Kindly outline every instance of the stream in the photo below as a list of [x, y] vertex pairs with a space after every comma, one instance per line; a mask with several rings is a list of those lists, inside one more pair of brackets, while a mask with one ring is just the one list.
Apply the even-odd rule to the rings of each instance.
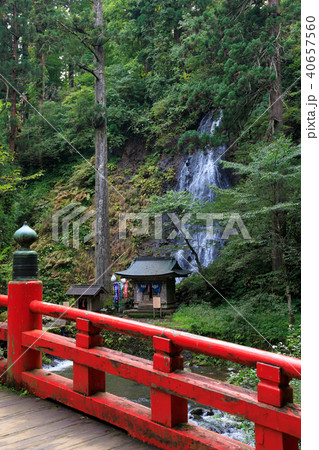
[[[223, 435], [247, 444], [253, 446], [255, 445], [254, 436], [254, 428], [253, 423], [228, 414], [216, 409], [214, 409], [189, 401], [188, 404], [188, 412], [189, 422], [196, 425]], [[106, 373], [106, 391], [114, 395], [125, 398], [131, 401], [136, 402], [150, 408], [150, 388], [132, 381]], [[211, 366], [193, 366], [189, 368], [184, 369], [221, 381], [226, 381], [232, 369], [223, 367]], [[43, 368], [50, 371], [70, 379], [73, 379], [73, 362], [71, 361], [55, 358], [51, 360], [51, 365], [44, 365]]]

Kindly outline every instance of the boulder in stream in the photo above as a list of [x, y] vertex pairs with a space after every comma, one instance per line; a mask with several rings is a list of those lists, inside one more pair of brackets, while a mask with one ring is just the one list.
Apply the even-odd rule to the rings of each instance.
[[198, 407], [199, 408], [195, 408], [190, 411], [190, 415], [194, 417], [203, 416], [204, 412], [204, 410], [202, 408]]

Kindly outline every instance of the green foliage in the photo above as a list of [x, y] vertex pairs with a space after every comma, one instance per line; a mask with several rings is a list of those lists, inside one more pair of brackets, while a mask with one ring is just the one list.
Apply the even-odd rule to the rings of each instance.
[[[288, 319], [284, 305], [277, 304], [272, 306], [272, 311], [269, 305], [257, 306], [252, 302], [245, 300], [240, 301], [232, 299], [228, 299], [217, 306], [212, 307], [210, 303], [204, 301], [205, 297], [205, 293], [202, 297], [202, 301], [194, 302], [188, 306], [183, 304], [174, 315], [172, 325], [186, 330], [192, 333], [229, 341], [238, 343], [249, 346], [261, 348], [271, 351], [273, 345], [283, 342], [289, 342], [290, 336], [288, 328]], [[300, 321], [300, 315], [295, 318]]]
[[[264, 346], [264, 340], [236, 311], [229, 307], [210, 285], [214, 286], [271, 342], [288, 346], [285, 289], [290, 286], [296, 320], [300, 310], [300, 187], [299, 149], [300, 103], [300, 86], [297, 80], [300, 73], [300, 4], [295, 0], [283, 0], [277, 17], [264, 1], [228, 0], [222, 2], [179, 0], [172, 2], [140, 0], [115, 0], [104, 2], [107, 108], [94, 107], [94, 58], [92, 51], [98, 35], [93, 29], [92, 3], [87, 0], [73, 1], [19, 0], [1, 3], [0, 44], [3, 72], [23, 96], [17, 93], [15, 120], [10, 115], [14, 91], [10, 88], [8, 102], [6, 82], [0, 82], [0, 145], [0, 253], [2, 290], [11, 276], [12, 234], [24, 220], [35, 226], [42, 238], [37, 245], [45, 299], [62, 303], [67, 284], [91, 278], [93, 271], [91, 256], [92, 244], [81, 245], [79, 252], [51, 240], [51, 214], [74, 200], [92, 209], [94, 192], [94, 127], [107, 116], [110, 179], [125, 195], [126, 205], [110, 192], [112, 243], [116, 243], [117, 214], [129, 205], [135, 213], [148, 206], [148, 212], [159, 213], [175, 212], [179, 217], [190, 212], [223, 212], [226, 223], [232, 212], [239, 212], [252, 238], [250, 242], [243, 240], [240, 234], [229, 239], [215, 262], [201, 271], [209, 283], [196, 273], [178, 286], [178, 298], [190, 306], [177, 315], [187, 330], [258, 346]], [[170, 191], [175, 181], [175, 169], [160, 158], [177, 152], [192, 151], [235, 140], [245, 129], [245, 134], [225, 165], [238, 183], [229, 190], [216, 190], [219, 199], [213, 204], [201, 205], [188, 194]], [[278, 38], [271, 32], [276, 25], [280, 26], [280, 36], [283, 92], [289, 88], [285, 101], [283, 132], [292, 138], [281, 136], [271, 142], [265, 141], [268, 128], [268, 94], [275, 75], [270, 63]], [[200, 135], [195, 131], [203, 114], [219, 108], [223, 109], [223, 124], [217, 136]], [[135, 141], [146, 143], [149, 156], [119, 173], [119, 160]], [[273, 218], [285, 221], [285, 230], [279, 230], [276, 245], [282, 254], [283, 265], [273, 272], [272, 255], [274, 245]], [[130, 240], [130, 252], [125, 263], [142, 248], [153, 249], [142, 236]], [[14, 6], [18, 13], [18, 60], [13, 59]], [[13, 124], [17, 129], [15, 155], [9, 153], [9, 138]], [[201, 225], [190, 219], [187, 226], [192, 233]], [[171, 221], [165, 221], [165, 232], [173, 231]], [[114, 252], [119, 256], [126, 249], [119, 246]], [[79, 161], [79, 152], [91, 163]], [[89, 224], [81, 229], [81, 236], [88, 231]]]
[[[283, 89], [288, 88], [296, 79], [300, 71], [300, 4], [296, 1], [282, 1], [280, 16], [275, 16], [270, 8], [262, 1], [251, 2], [238, 0], [229, 0], [225, 2], [195, 1], [176, 1], [171, 6], [160, 0], [154, 2], [126, 0], [114, 0], [104, 5], [105, 22], [107, 26], [105, 30], [108, 140], [111, 151], [119, 150], [131, 135], [146, 136], [149, 147], [174, 150], [178, 138], [183, 135], [180, 145], [191, 138], [191, 148], [197, 139], [193, 131], [202, 115], [212, 108], [222, 107], [224, 112], [224, 126], [230, 135], [234, 135], [247, 124], [258, 108], [264, 105], [274, 74], [270, 62], [277, 41], [271, 32], [275, 25], [280, 24], [282, 41]], [[92, 3], [85, 0], [77, 2], [41, 1], [15, 2], [19, 15], [19, 32], [25, 43], [19, 50], [19, 88], [39, 111], [56, 129], [51, 128], [27, 102], [20, 102], [17, 113], [19, 160], [23, 165], [59, 163], [71, 149], [57, 132], [61, 132], [78, 151], [92, 153], [93, 126], [102, 111], [96, 111], [93, 105], [93, 46], [97, 38], [93, 25]], [[5, 36], [2, 47], [6, 74], [13, 72], [15, 65], [12, 56], [12, 43], [7, 38], [9, 28], [13, 26], [12, 2], [7, 2], [0, 8], [5, 19], [0, 30], [0, 34]], [[285, 130], [298, 139], [300, 103], [299, 94], [300, 87], [296, 83], [285, 100], [289, 107], [285, 112]], [[0, 84], [0, 90], [5, 98], [5, 85]]]
[[24, 182], [37, 179], [44, 174], [42, 171], [38, 172], [35, 174], [27, 176], [21, 176], [21, 169], [16, 167], [12, 156], [0, 146], [0, 196], [2, 196], [10, 191], [14, 191], [15, 187], [19, 184], [21, 185], [23, 181]]
[[[163, 237], [169, 241], [175, 250], [177, 249], [186, 248], [190, 240], [185, 233], [186, 227], [189, 232], [194, 233], [198, 230], [200, 226], [199, 222], [195, 220], [195, 214], [201, 210], [201, 205], [199, 201], [194, 198], [193, 194], [186, 192], [166, 191], [165, 195], [154, 195], [150, 197], [150, 203], [146, 210], [146, 212], [163, 216], [162, 225], [163, 233]], [[166, 217], [171, 214], [174, 214], [179, 220], [185, 215], [183, 227], [181, 227], [172, 221]], [[175, 236], [176, 232], [180, 240], [178, 241]], [[173, 238], [169, 238], [172, 233]]]
[[[190, 306], [182, 305], [174, 315], [169, 326], [205, 336], [227, 340], [237, 343], [264, 349], [285, 355], [300, 358], [300, 326], [288, 326], [284, 311], [279, 312], [278, 308], [273, 312], [268, 308], [263, 312], [256, 310], [244, 302], [239, 304], [232, 301], [225, 305], [213, 308], [210, 304], [204, 302], [191, 304]], [[227, 381], [236, 385], [249, 389], [257, 390], [258, 379], [256, 369], [232, 364], [234, 368]], [[294, 401], [300, 404], [300, 381], [294, 379], [290, 383], [294, 391]], [[196, 359], [196, 364], [211, 364], [211, 358], [200, 355]], [[265, 336], [268, 342], [264, 341]], [[260, 339], [256, 339], [259, 335]]]
[[300, 325], [298, 326], [289, 325], [288, 332], [284, 343], [280, 341], [276, 346], [273, 346], [274, 350], [279, 353], [297, 358], [301, 358], [301, 334]]
[[[2, 292], [6, 292], [7, 287], [7, 283], [11, 280], [12, 276], [12, 260], [11, 262], [12, 254], [12, 250], [11, 246], [7, 246], [1, 251], [0, 258], [0, 287]], [[13, 231], [13, 227], [11, 223], [11, 227]]]
[[47, 355], [46, 353], [42, 353], [42, 364], [46, 365], [50, 365], [51, 364], [51, 360]]
[[155, 194], [160, 196], [163, 191], [165, 185], [166, 185], [174, 180], [175, 174], [174, 169], [170, 168], [166, 170], [162, 170], [158, 164], [157, 164], [160, 158], [160, 153], [154, 153], [147, 156], [144, 164], [139, 167], [137, 173], [131, 178], [130, 183], [136, 188], [137, 188], [142, 196], [151, 196]]
[[249, 389], [257, 390], [257, 385], [260, 380], [257, 376], [257, 372], [256, 369], [246, 367], [236, 372], [231, 373], [227, 381], [238, 386]]
[[13, 387], [9, 387], [4, 384], [2, 380], [0, 383], [0, 389], [6, 391], [10, 391], [20, 395], [28, 395], [29, 393], [28, 391], [22, 388], [21, 389], [17, 389]]
[[28, 217], [24, 217], [20, 222], [18, 201], [19, 203], [19, 198], [25, 190], [26, 185], [36, 181], [40, 181], [43, 174], [42, 172], [38, 172], [32, 175], [26, 176], [22, 176], [20, 168], [15, 164], [11, 155], [0, 145], [0, 233], [1, 237], [0, 248], [0, 261], [1, 265], [0, 272], [0, 287], [5, 290], [7, 282], [11, 279], [12, 268], [10, 263], [12, 250], [11, 246], [13, 233]]
[[[301, 341], [300, 326], [296, 327], [289, 325], [286, 337], [285, 338], [285, 343], [279, 341], [277, 345], [273, 345], [273, 351], [285, 355], [297, 358], [301, 358]], [[256, 369], [245, 367], [239, 370], [232, 372], [227, 381], [233, 384], [250, 389], [257, 390], [257, 385], [260, 381], [257, 375]], [[289, 385], [293, 388], [293, 398], [294, 402], [300, 404], [301, 400], [301, 381], [293, 378]]]
[[222, 335], [225, 329], [227, 322], [227, 311], [223, 310], [216, 311], [207, 303], [191, 304], [190, 306], [182, 305], [177, 312], [173, 315], [174, 322], [178, 322], [182, 328], [195, 334], [206, 335], [206, 336], [215, 337]]
[[102, 331], [103, 341], [103, 345], [108, 348], [113, 349], [117, 351], [123, 352], [151, 360], [153, 356], [154, 352], [153, 347], [151, 343], [138, 338], [136, 338], [105, 330]]
[[179, 150], [185, 149], [189, 153], [198, 150], [204, 150], [208, 148], [212, 148], [213, 146], [217, 146], [221, 143], [217, 139], [215, 135], [214, 136], [206, 133], [199, 134], [196, 130], [189, 130], [182, 134], [178, 141], [178, 146]]
[[23, 127], [21, 135], [21, 149], [17, 155], [19, 163], [28, 170], [33, 167], [38, 167], [42, 168], [51, 165], [57, 166], [62, 160], [65, 160], [65, 155], [69, 155], [71, 151], [70, 147], [59, 132], [63, 130], [64, 126], [63, 122], [65, 117], [65, 112], [62, 105], [54, 101], [45, 101], [42, 106], [42, 114], [45, 118], [38, 114], [31, 114]]
[[[179, 297], [188, 303], [195, 299], [207, 299], [214, 305], [221, 303], [221, 296], [209, 285], [212, 285], [228, 299], [244, 300], [248, 307], [270, 308], [274, 305], [282, 310], [288, 285], [293, 299], [293, 310], [296, 314], [300, 309], [300, 150], [299, 146], [294, 146], [290, 140], [282, 136], [272, 142], [259, 144], [251, 147], [242, 157], [243, 162], [223, 162], [224, 166], [233, 170], [240, 176], [240, 181], [230, 189], [225, 190], [214, 188], [218, 196], [213, 204], [202, 205], [202, 210], [207, 212], [222, 213], [224, 218], [220, 223], [225, 226], [231, 214], [235, 212], [239, 214], [251, 236], [251, 240], [244, 239], [240, 231], [228, 239], [225, 246], [220, 251], [221, 256], [210, 266], [201, 271], [208, 283], [199, 275], [194, 275], [179, 286]], [[277, 271], [273, 271], [273, 255], [274, 247], [282, 256], [282, 264]], [[270, 326], [266, 333], [270, 338], [274, 338], [276, 327], [272, 330]], [[273, 221], [279, 219], [284, 226], [273, 229]], [[273, 320], [281, 328], [282, 324], [278, 323], [278, 317]], [[264, 321], [261, 316], [259, 330]]]

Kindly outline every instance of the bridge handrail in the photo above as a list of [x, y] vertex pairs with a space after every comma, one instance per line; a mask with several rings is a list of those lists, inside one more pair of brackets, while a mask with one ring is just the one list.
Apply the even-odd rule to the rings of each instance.
[[[73, 361], [75, 365], [81, 365], [140, 383], [151, 388], [156, 387], [164, 392], [168, 392], [212, 408], [217, 408], [231, 414], [239, 415], [263, 426], [271, 424], [279, 431], [299, 437], [299, 417], [300, 409], [298, 405], [290, 404], [284, 408], [276, 407], [260, 403], [256, 392], [236, 386], [182, 370], [176, 372], [164, 373], [154, 367], [151, 361], [124, 353], [108, 349], [104, 347], [84, 348], [78, 346], [75, 339], [62, 337], [56, 334], [39, 330], [35, 330], [22, 333], [22, 343], [25, 348], [31, 347], [39, 351], [44, 351], [49, 354]], [[290, 419], [289, 424], [286, 417]]]
[[[0, 360], [0, 372], [7, 373], [7, 381], [17, 387], [22, 386], [41, 398], [51, 398], [124, 428], [133, 436], [166, 449], [171, 449], [172, 442], [177, 442], [180, 448], [195, 448], [198, 444], [202, 449], [237, 450], [252, 449], [252, 447], [188, 423], [187, 414], [187, 401], [191, 400], [242, 417], [255, 422], [256, 450], [268, 450], [279, 447], [283, 450], [297, 450], [300, 433], [300, 407], [292, 403], [292, 388], [288, 385], [291, 377], [300, 378], [300, 361], [294, 358], [153, 325], [65, 306], [42, 302], [42, 286], [40, 281], [9, 283], [8, 325], [0, 326], [0, 339], [8, 340], [8, 361]], [[257, 376], [261, 379], [256, 392], [183, 371], [183, 359], [180, 353], [184, 349], [257, 367]], [[152, 341], [155, 352], [153, 362], [102, 347], [101, 329], [108, 330]], [[151, 391], [151, 408], [146, 408], [121, 398], [105, 393], [105, 372], [132, 380], [150, 387]], [[73, 381], [42, 369], [41, 356], [42, 351], [73, 361]], [[77, 330], [76, 340], [61, 336], [42, 330], [42, 315], [76, 322]]]
[[[15, 238], [22, 248], [14, 257], [13, 268], [13, 281], [8, 284], [8, 295], [0, 295], [0, 306], [8, 307], [8, 324], [0, 324], [0, 340], [7, 340], [7, 360], [0, 358], [0, 378], [4, 378], [8, 384], [16, 388], [23, 387], [41, 398], [50, 398], [125, 429], [134, 437], [167, 450], [174, 448], [193, 448], [227, 450], [249, 450], [250, 446], [188, 422], [188, 399], [248, 419], [255, 423], [255, 434], [256, 450], [298, 450], [298, 441], [301, 431], [301, 407], [293, 403], [293, 388], [289, 385], [291, 378], [301, 378], [301, 361], [295, 358], [157, 326], [74, 308], [42, 302], [42, 282], [37, 279], [37, 262], [36, 253], [28, 248], [36, 238], [36, 233], [25, 225], [15, 233]], [[183, 357], [181, 353], [183, 349], [227, 360], [257, 368], [258, 385], [257, 392], [184, 371]], [[153, 362], [103, 347], [102, 329], [152, 341], [154, 351]], [[151, 408], [139, 405], [127, 399], [106, 392], [106, 372], [150, 387]], [[42, 315], [76, 322], [76, 340], [42, 330]], [[42, 352], [73, 361], [73, 380], [42, 369]], [[27, 258], [21, 259], [21, 251]], [[24, 267], [21, 261], [27, 261]]]
[[34, 300], [30, 304], [30, 308], [31, 312], [47, 315], [55, 318], [59, 317], [65, 320], [76, 321], [77, 317], [89, 320], [99, 328], [148, 340], [152, 340], [154, 336], [163, 337], [171, 340], [173, 344], [185, 350], [227, 360], [248, 366], [255, 367], [260, 362], [281, 367], [285, 374], [290, 377], [300, 379], [301, 377], [301, 361], [298, 359], [266, 351], [228, 342], [196, 335], [193, 334], [139, 322], [74, 308]]
[[8, 307], [8, 295], [0, 295], [0, 307]]

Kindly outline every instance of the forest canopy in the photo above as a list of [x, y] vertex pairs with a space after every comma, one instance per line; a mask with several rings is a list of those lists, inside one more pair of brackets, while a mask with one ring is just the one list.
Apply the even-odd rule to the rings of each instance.
[[[231, 174], [232, 187], [216, 192], [217, 202], [197, 205], [200, 210], [227, 214], [235, 211], [240, 214], [252, 237], [252, 241], [244, 242], [234, 235], [219, 251], [219, 257], [201, 272], [218, 289], [238, 303], [239, 307], [262, 316], [274, 308], [278, 313], [278, 329], [282, 330], [300, 316], [300, 3], [296, 0], [128, 0], [103, 0], [103, 38], [94, 24], [95, 18], [91, 0], [10, 0], [0, 2], [0, 232], [1, 285], [4, 289], [11, 275], [12, 234], [26, 219], [37, 231], [41, 278], [45, 286], [45, 294], [57, 302], [62, 302], [66, 286], [73, 282], [90, 282], [94, 279], [93, 244], [81, 242], [79, 250], [51, 240], [52, 214], [74, 200], [91, 212], [94, 207], [94, 133], [106, 116], [107, 128], [109, 182], [116, 187], [109, 192], [112, 262], [126, 252], [117, 267], [124, 268], [133, 257], [146, 252], [156, 253], [158, 246], [149, 236], [137, 237], [130, 235], [124, 244], [118, 237], [118, 215], [121, 210], [163, 212], [167, 205], [173, 206], [179, 167], [185, 155], [223, 144], [227, 146], [223, 166]], [[179, 286], [179, 295], [184, 303], [207, 301], [216, 308], [224, 302], [199, 274], [195, 274]], [[95, 103], [95, 71], [96, 48], [103, 45], [105, 58], [106, 108]], [[214, 135], [197, 133], [200, 120], [211, 111], [222, 111], [223, 120]], [[184, 211], [193, 208], [191, 199], [181, 196], [177, 206]], [[247, 343], [252, 336], [240, 332], [236, 340]], [[176, 251], [181, 241], [167, 242]], [[271, 337], [276, 340], [276, 331], [271, 330]]]

